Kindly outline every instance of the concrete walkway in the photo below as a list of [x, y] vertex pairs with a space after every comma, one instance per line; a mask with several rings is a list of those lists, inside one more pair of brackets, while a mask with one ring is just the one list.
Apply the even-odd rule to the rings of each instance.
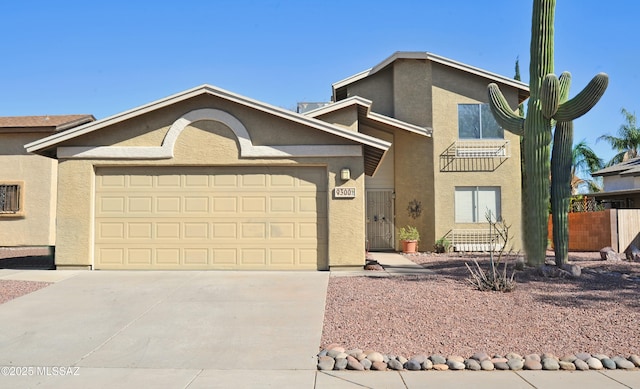
[[[386, 372], [316, 371], [316, 354], [320, 342], [327, 284], [330, 274], [326, 272], [144, 272], [0, 270], [0, 279], [55, 282], [50, 286], [0, 305], [0, 387], [25, 388], [137, 388], [141, 387], [166, 388], [440, 388], [640, 388], [640, 371], [538, 372], [451, 372]], [[431, 273], [396, 253], [375, 253], [373, 257], [383, 265], [384, 271], [339, 272], [330, 275], [369, 275], [387, 276]]]

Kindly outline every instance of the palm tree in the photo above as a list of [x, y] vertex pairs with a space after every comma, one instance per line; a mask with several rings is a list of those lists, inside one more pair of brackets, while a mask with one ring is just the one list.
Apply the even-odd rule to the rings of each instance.
[[636, 117], [635, 113], [631, 113], [624, 108], [622, 108], [621, 112], [625, 118], [626, 123], [620, 126], [617, 137], [610, 135], [603, 135], [596, 139], [598, 141], [603, 140], [610, 144], [611, 146], [617, 153], [607, 164], [606, 166], [610, 166], [638, 157], [640, 146], [640, 129], [637, 125]]
[[[599, 170], [604, 167], [604, 161], [596, 155], [596, 153], [589, 147], [584, 139], [572, 147], [571, 188], [571, 194], [574, 195], [578, 194], [578, 189], [585, 186], [589, 193], [597, 192], [601, 191], [601, 186], [599, 182], [591, 176], [591, 173]], [[591, 178], [583, 178], [584, 175], [587, 175]]]

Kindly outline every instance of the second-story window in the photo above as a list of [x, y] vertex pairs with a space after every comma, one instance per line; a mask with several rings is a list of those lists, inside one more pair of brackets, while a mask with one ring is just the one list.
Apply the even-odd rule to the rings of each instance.
[[504, 139], [504, 131], [495, 120], [491, 112], [488, 104], [458, 104], [458, 119], [459, 139]]

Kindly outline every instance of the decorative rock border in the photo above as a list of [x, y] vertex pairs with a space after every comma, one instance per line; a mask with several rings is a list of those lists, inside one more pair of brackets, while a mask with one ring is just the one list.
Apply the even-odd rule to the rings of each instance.
[[542, 370], [555, 371], [559, 370], [576, 371], [612, 369], [632, 370], [640, 368], [640, 356], [632, 355], [627, 358], [620, 356], [611, 357], [603, 354], [576, 353], [559, 358], [552, 354], [529, 354], [524, 356], [514, 353], [509, 353], [504, 356], [497, 355], [491, 356], [483, 352], [479, 352], [466, 359], [460, 356], [444, 356], [437, 354], [429, 355], [423, 354], [415, 355], [408, 359], [398, 355], [384, 354], [371, 350], [364, 350], [356, 349], [348, 350], [336, 344], [331, 344], [317, 354], [318, 360], [317, 366], [318, 370], [352, 370], [356, 371], [375, 370], [379, 371], [394, 370], [407, 370], [411, 371], [424, 370], [470, 370], [474, 371], [511, 370]]

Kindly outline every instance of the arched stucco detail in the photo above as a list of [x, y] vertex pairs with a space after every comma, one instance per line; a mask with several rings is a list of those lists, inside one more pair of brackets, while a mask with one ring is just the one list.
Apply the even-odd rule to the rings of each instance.
[[362, 147], [358, 145], [292, 145], [270, 146], [254, 146], [246, 127], [234, 116], [222, 110], [211, 108], [203, 108], [188, 112], [173, 123], [164, 138], [161, 146], [100, 146], [60, 147], [57, 152], [58, 158], [82, 159], [170, 159], [174, 157], [174, 150], [175, 144], [181, 132], [190, 124], [198, 121], [209, 120], [222, 123], [232, 131], [238, 140], [240, 151], [240, 157], [251, 158], [257, 157], [266, 158], [291, 157], [329, 157], [362, 156]]
[[210, 108], [204, 108], [191, 111], [184, 115], [173, 123], [163, 140], [162, 147], [171, 150], [172, 157], [175, 144], [181, 132], [189, 125], [195, 122], [208, 120], [218, 122], [228, 127], [234, 134], [238, 140], [240, 148], [240, 154], [243, 155], [243, 150], [251, 149], [253, 145], [248, 132], [244, 125], [234, 116], [222, 110]]

